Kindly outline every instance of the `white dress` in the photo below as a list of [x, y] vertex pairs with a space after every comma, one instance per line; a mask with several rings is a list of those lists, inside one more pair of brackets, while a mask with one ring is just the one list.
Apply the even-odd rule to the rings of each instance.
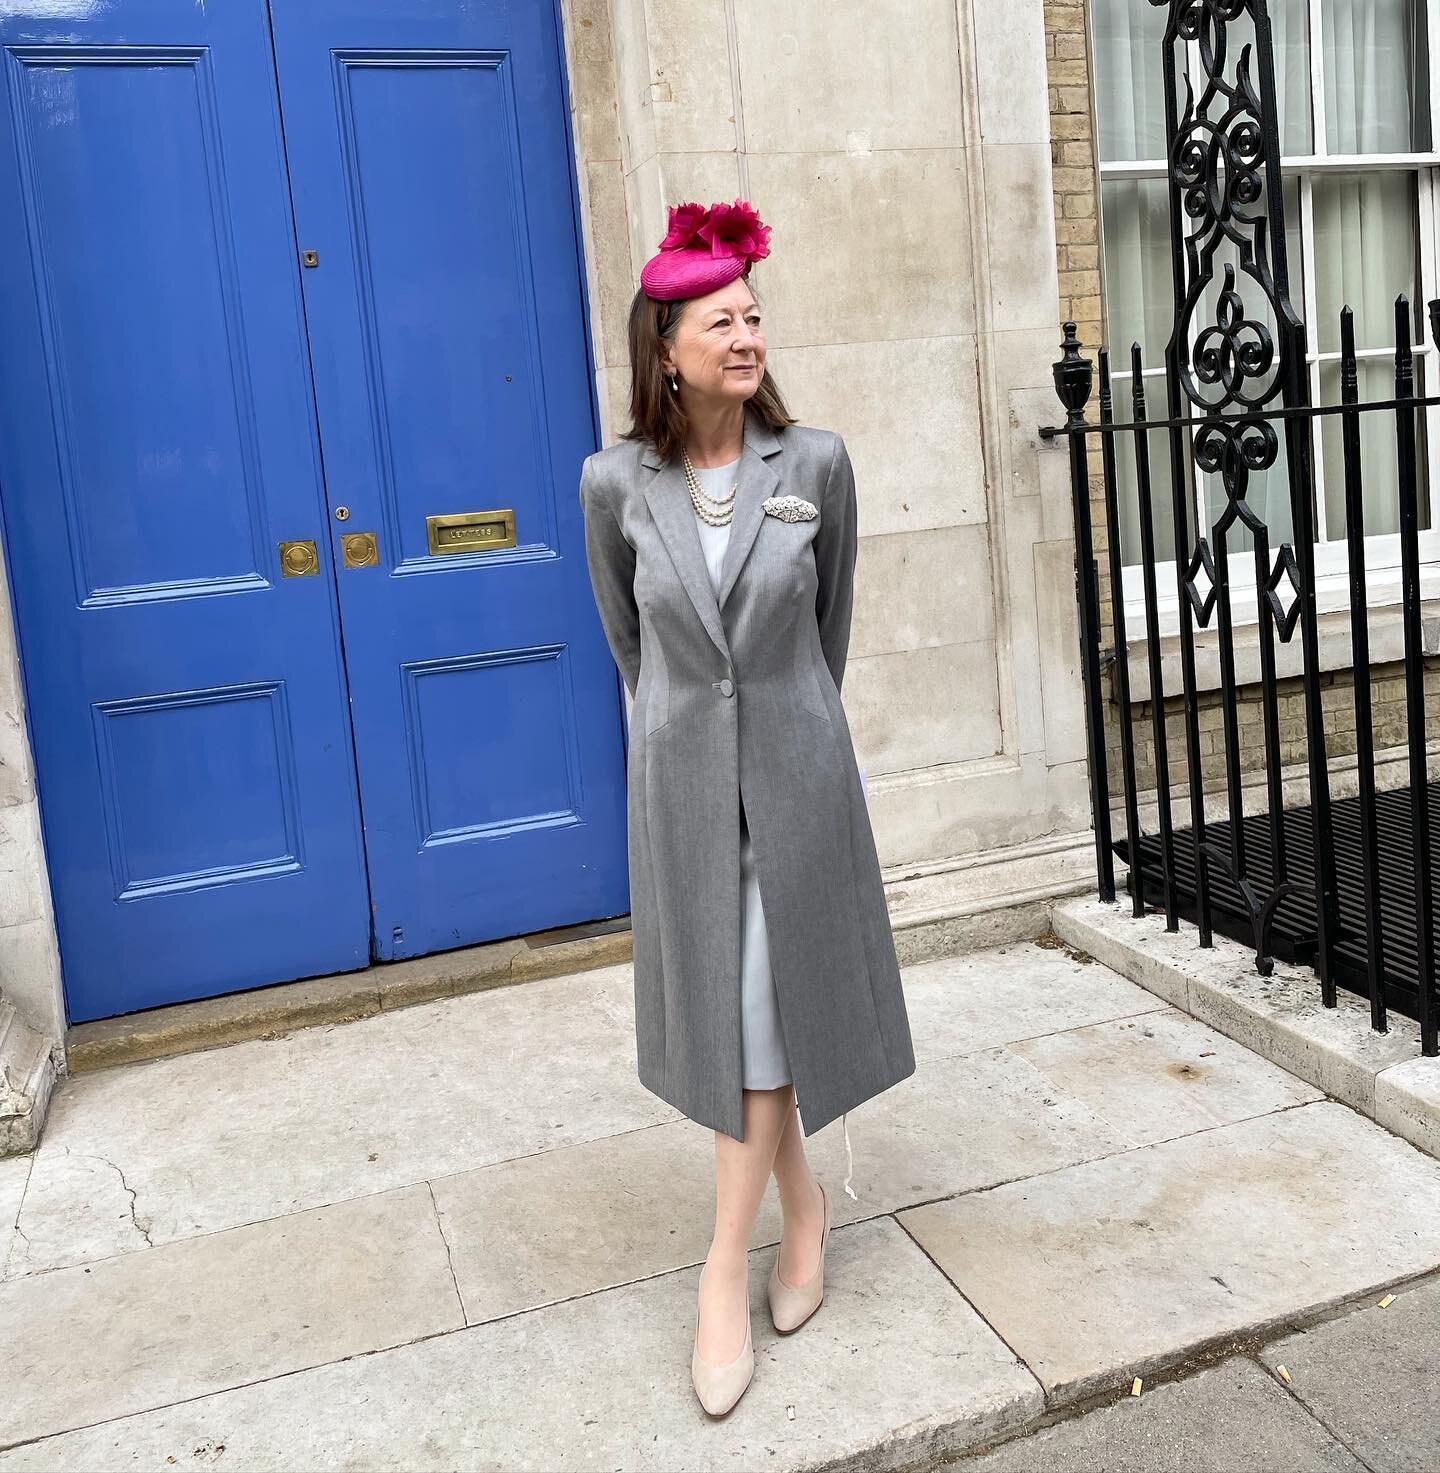
[[[750, 837], [742, 805], [740, 817], [740, 857], [742, 900], [742, 1087], [746, 1089], [773, 1089], [792, 1080], [770, 963], [766, 928]], [[695, 512], [695, 519], [712, 586], [718, 596], [723, 559], [729, 541], [730, 523], [713, 527]], [[734, 485], [739, 459], [725, 466], [695, 469], [704, 493], [713, 500], [725, 497]], [[841, 1117], [848, 1165], [843, 1189], [852, 1197], [853, 1158], [846, 1117]]]
[[[792, 1080], [769, 958], [767, 933], [750, 837], [742, 806], [740, 817], [740, 856], [742, 903], [742, 1015], [743, 1089], [776, 1089]], [[730, 523], [713, 527], [696, 513], [696, 523], [712, 586], [718, 595], [722, 563], [729, 540]], [[739, 459], [725, 466], [696, 469], [705, 495], [717, 499], [727, 495], [734, 482]]]

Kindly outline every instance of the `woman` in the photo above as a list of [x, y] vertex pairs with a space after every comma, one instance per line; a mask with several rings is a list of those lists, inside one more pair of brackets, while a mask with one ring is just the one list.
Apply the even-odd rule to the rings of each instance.
[[759, 1205], [772, 1172], [779, 1186], [784, 1232], [768, 1288], [773, 1321], [783, 1333], [797, 1328], [820, 1304], [831, 1204], [807, 1163], [802, 1137], [819, 1128], [915, 1071], [912, 1045], [876, 851], [840, 691], [849, 641], [856, 542], [855, 489], [849, 458], [838, 434], [796, 424], [766, 368], [760, 309], [747, 281], [752, 263], [768, 255], [769, 230], [746, 202], [671, 207], [669, 232], [643, 271], [630, 316], [631, 427], [622, 442], [587, 458], [581, 479], [589, 570], [606, 637], [633, 700], [628, 760], [629, 850], [639, 1079], [652, 1091], [716, 1134], [716, 1227], [700, 1280], [691, 1380], [706, 1411], [723, 1416], [743, 1394], [753, 1372], [746, 1254]]

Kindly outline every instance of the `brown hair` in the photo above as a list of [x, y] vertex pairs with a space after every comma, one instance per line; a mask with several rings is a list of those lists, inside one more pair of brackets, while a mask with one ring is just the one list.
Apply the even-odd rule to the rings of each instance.
[[[662, 344], [672, 343], [688, 300], [658, 301], [638, 290], [630, 307], [628, 336], [631, 370], [630, 427], [621, 438], [649, 441], [666, 461], [675, 457], [684, 446], [688, 430], [688, 418], [677, 394], [672, 391], [661, 365]], [[757, 390], [747, 402], [747, 407], [763, 425], [772, 430], [796, 423], [768, 367], [764, 368]]]

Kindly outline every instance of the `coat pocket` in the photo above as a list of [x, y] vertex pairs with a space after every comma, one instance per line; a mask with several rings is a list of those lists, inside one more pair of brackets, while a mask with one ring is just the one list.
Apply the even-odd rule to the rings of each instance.
[[817, 658], [802, 641], [798, 649], [795, 687], [800, 704], [812, 714], [828, 723], [832, 720], [825, 701], [824, 692], [816, 662]]
[[655, 668], [642, 666], [641, 677], [637, 694], [637, 703], [642, 703], [642, 729], [647, 736], [652, 735], [669, 723], [669, 683], [662, 673], [661, 679], [655, 680]]

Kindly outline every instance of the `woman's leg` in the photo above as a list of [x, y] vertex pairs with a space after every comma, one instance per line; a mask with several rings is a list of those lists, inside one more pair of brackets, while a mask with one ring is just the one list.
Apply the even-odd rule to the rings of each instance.
[[805, 1283], [818, 1269], [824, 1220], [823, 1201], [819, 1185], [806, 1156], [803, 1136], [791, 1088], [786, 1121], [774, 1159], [773, 1170], [779, 1189], [784, 1225], [778, 1265], [779, 1276], [784, 1283], [795, 1287]]
[[748, 1289], [747, 1258], [750, 1237], [771, 1172], [777, 1148], [794, 1097], [790, 1085], [774, 1090], [743, 1090], [744, 1141], [716, 1131], [716, 1213], [714, 1234], [707, 1258], [699, 1305], [699, 1354], [704, 1360], [720, 1365], [734, 1359], [744, 1346]]

